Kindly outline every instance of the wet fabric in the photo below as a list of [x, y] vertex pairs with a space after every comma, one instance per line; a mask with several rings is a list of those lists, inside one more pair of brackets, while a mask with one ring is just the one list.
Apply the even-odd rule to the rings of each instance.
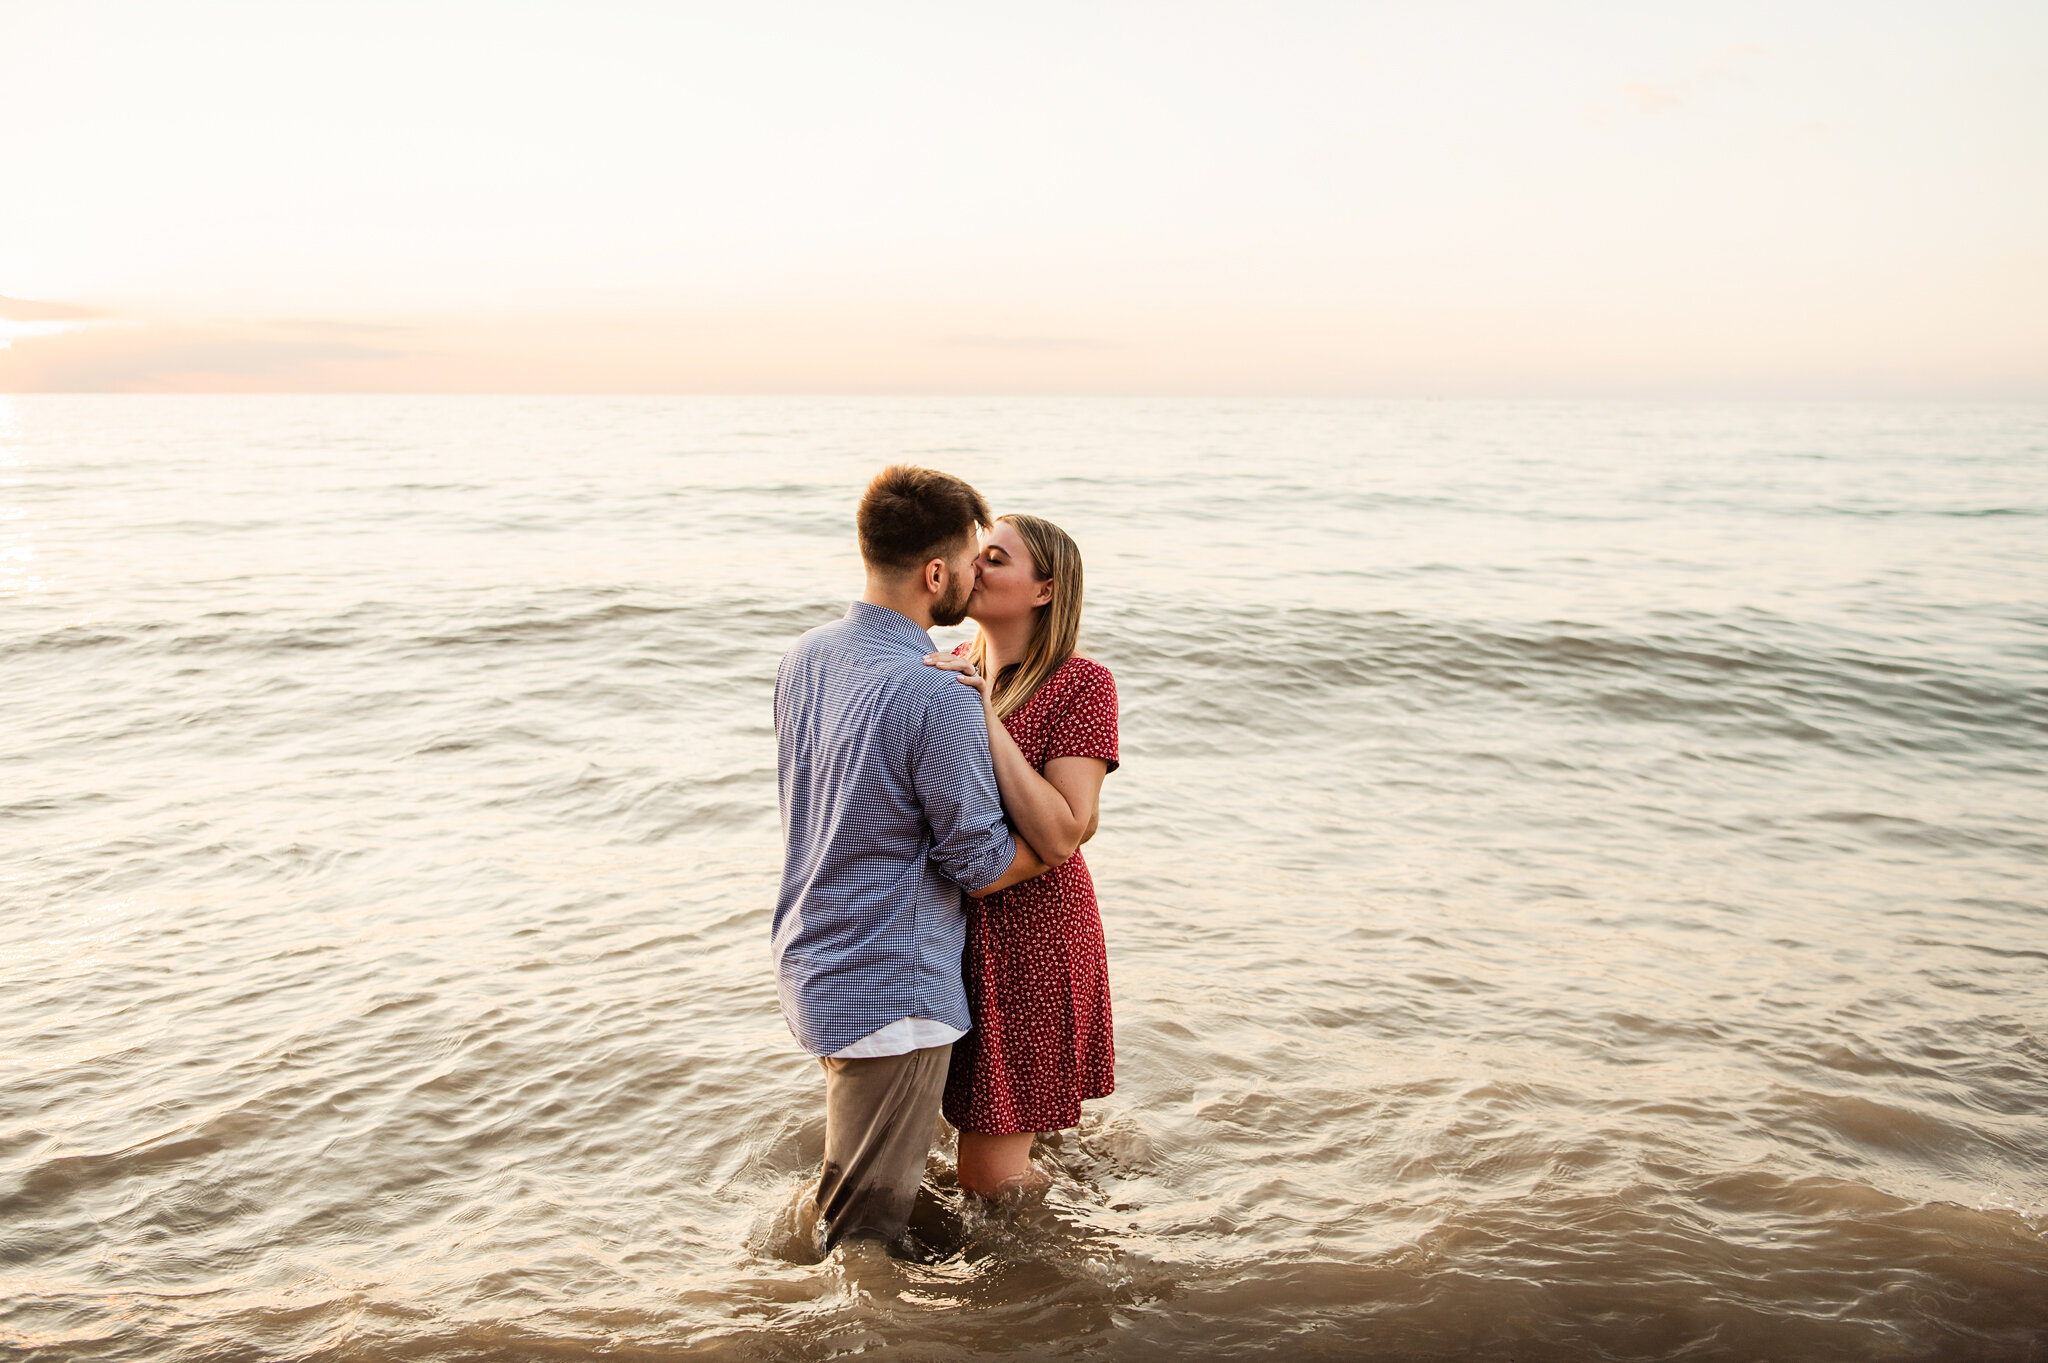
[[892, 1248], [901, 1245], [923, 1176], [938, 1117], [952, 1047], [941, 1045], [892, 1056], [861, 1059], [819, 1058], [826, 1080], [826, 1140], [817, 1198], [826, 1250], [848, 1239], [869, 1238]]

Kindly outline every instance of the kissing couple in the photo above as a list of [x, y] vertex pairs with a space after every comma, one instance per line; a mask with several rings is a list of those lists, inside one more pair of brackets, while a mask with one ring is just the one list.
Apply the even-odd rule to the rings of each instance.
[[[1029, 1159], [1034, 1135], [1078, 1125], [1080, 1102], [1112, 1092], [1114, 1055], [1103, 931], [1088, 870], [1077, 849], [1095, 833], [1101, 783], [1117, 765], [1117, 694], [1108, 669], [1077, 654], [1083, 567], [1075, 542], [1051, 522], [1019, 513], [995, 518], [976, 489], [949, 474], [899, 464], [876, 475], [858, 505], [857, 528], [866, 588], [841, 619], [806, 632], [780, 662], [773, 699], [785, 857], [772, 937], [781, 1008], [793, 1034], [825, 1072], [825, 1147], [816, 1198], [824, 1248], [864, 1238], [901, 1253], [940, 1111], [959, 1131], [959, 1185], [988, 1199], [1043, 1187]], [[927, 630], [973, 618], [979, 634], [952, 654], [937, 654]]]

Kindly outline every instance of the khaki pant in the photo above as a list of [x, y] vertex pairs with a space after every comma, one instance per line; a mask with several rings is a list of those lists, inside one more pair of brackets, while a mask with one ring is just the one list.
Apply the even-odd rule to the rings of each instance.
[[872, 1238], [892, 1247], [902, 1239], [922, 1180], [936, 1125], [952, 1047], [948, 1044], [894, 1056], [859, 1059], [820, 1058], [826, 1079], [826, 1144], [816, 1202], [826, 1225], [825, 1246], [828, 1250], [847, 1238]]

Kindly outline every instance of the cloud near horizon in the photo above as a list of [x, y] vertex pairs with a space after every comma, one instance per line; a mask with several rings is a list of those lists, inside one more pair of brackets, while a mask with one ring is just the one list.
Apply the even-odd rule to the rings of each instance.
[[0, 321], [27, 322], [56, 322], [92, 319], [104, 315], [97, 309], [64, 303], [30, 300], [0, 296]]
[[403, 360], [405, 350], [335, 338], [331, 324], [209, 324], [112, 321], [17, 337], [0, 352], [0, 392], [100, 392], [313, 391], [345, 384], [350, 363]]
[[334, 319], [88, 323], [15, 339], [0, 355], [0, 392], [824, 393], [1273, 395], [1398, 397], [1445, 396], [2035, 396], [2048, 389], [2040, 365], [2012, 365], [2013, 335], [1924, 325], [1909, 348], [1880, 315], [1851, 318], [1861, 331], [1830, 333], [1824, 344], [1792, 324], [1762, 335], [1739, 309], [1701, 318], [1681, 346], [1658, 334], [1648, 312], [1590, 315], [1567, 302], [1466, 314], [1386, 307], [1362, 318], [1340, 308], [1309, 316], [1291, 307], [1203, 306], [1016, 319], [1015, 329], [973, 333], [946, 312], [837, 309], [390, 320]]

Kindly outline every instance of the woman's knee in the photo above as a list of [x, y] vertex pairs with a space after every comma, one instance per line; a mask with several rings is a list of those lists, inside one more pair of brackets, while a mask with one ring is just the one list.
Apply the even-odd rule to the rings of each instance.
[[1031, 1164], [1030, 1155], [1035, 1136], [1033, 1132], [991, 1137], [962, 1132], [958, 1162], [959, 1180], [964, 1190], [986, 1197], [995, 1197], [1014, 1192], [1031, 1191], [1042, 1182]]

